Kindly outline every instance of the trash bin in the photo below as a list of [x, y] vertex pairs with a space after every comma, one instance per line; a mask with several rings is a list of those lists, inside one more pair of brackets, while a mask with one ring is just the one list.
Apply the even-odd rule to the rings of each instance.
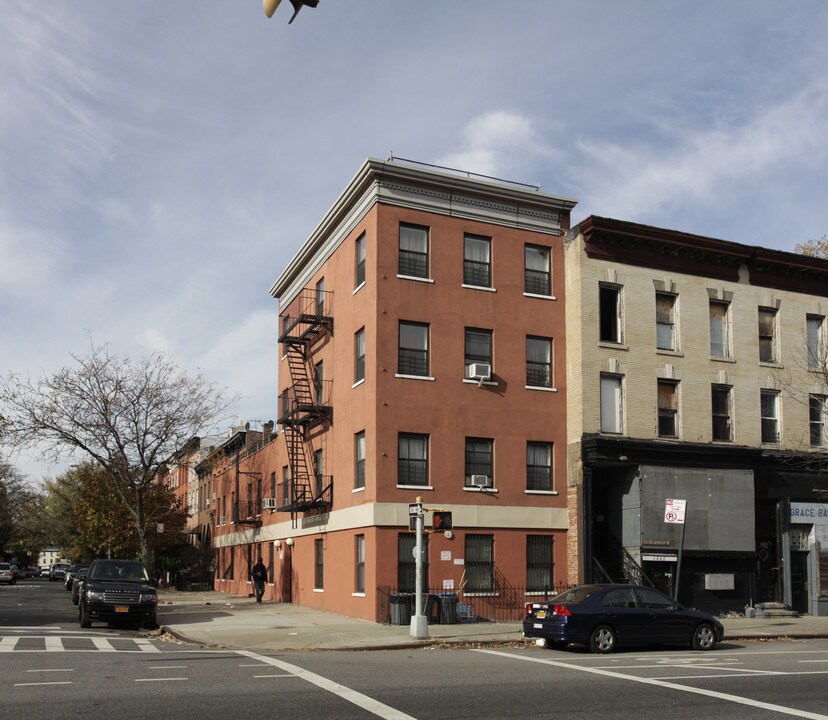
[[427, 600], [428, 600], [425, 613], [428, 618], [429, 624], [440, 624], [440, 614], [441, 610], [440, 597], [435, 594], [429, 594]]
[[458, 622], [457, 617], [457, 612], [458, 596], [453, 593], [439, 593], [440, 613], [440, 622], [443, 624], [455, 624]]
[[414, 596], [409, 593], [392, 593], [390, 596], [391, 620], [391, 625], [410, 625], [412, 612], [412, 607]]

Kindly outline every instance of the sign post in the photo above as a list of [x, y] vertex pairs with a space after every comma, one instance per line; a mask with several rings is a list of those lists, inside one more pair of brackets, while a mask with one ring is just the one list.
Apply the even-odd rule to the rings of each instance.
[[410, 636], [420, 639], [429, 638], [427, 618], [424, 614], [423, 601], [423, 552], [424, 548], [423, 537], [423, 513], [422, 498], [418, 497], [415, 503], [409, 505], [409, 517], [416, 517], [416, 543], [414, 548], [416, 577], [415, 582], [415, 611], [411, 618], [410, 627]]
[[687, 501], [684, 499], [672, 499], [668, 498], [666, 502], [664, 522], [668, 524], [680, 524], [682, 527], [676, 574], [673, 592], [673, 600], [677, 603], [678, 592], [682, 561], [686, 525], [685, 521]]

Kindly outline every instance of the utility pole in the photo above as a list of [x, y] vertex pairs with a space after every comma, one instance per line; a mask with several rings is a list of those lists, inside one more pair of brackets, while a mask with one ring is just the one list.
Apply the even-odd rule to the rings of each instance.
[[414, 550], [416, 579], [415, 580], [415, 611], [411, 618], [410, 629], [410, 636], [420, 639], [429, 638], [427, 618], [424, 614], [423, 601], [423, 550], [424, 546], [423, 539], [424, 534], [422, 497], [417, 497], [416, 503], [409, 505], [409, 517], [416, 517], [416, 541]]

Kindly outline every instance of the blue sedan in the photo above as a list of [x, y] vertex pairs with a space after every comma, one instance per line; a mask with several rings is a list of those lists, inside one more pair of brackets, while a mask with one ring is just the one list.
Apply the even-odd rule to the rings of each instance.
[[709, 650], [724, 639], [724, 628], [718, 620], [708, 613], [686, 609], [654, 588], [627, 584], [613, 585], [581, 585], [566, 591], [547, 601], [528, 603], [523, 624], [523, 636], [545, 639], [547, 646], [564, 647], [571, 643], [589, 646], [592, 652], [609, 653], [618, 645], [675, 644], [689, 644], [694, 650]]

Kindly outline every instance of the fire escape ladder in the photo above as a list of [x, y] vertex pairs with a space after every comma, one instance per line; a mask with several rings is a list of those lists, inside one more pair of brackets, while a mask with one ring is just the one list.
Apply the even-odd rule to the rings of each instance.
[[324, 308], [330, 307], [329, 294], [325, 293], [325, 302], [319, 303], [318, 293], [312, 296], [312, 303], [300, 297], [303, 308], [296, 317], [288, 321], [279, 340], [283, 345], [292, 384], [282, 396], [279, 423], [283, 426], [291, 478], [283, 484], [280, 510], [289, 511], [295, 526], [297, 512], [316, 512], [330, 508], [332, 501], [332, 482], [316, 476], [309, 466], [308, 459], [310, 430], [318, 425], [332, 423], [332, 408], [324, 390], [329, 385], [313, 375], [312, 364], [312, 346], [325, 335], [333, 333], [333, 318], [324, 314]]

